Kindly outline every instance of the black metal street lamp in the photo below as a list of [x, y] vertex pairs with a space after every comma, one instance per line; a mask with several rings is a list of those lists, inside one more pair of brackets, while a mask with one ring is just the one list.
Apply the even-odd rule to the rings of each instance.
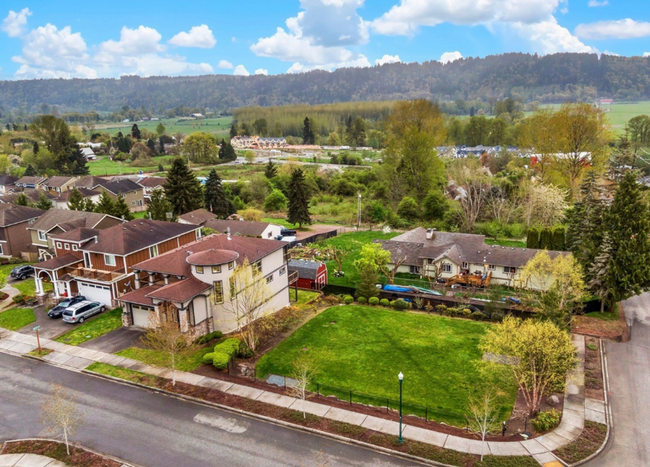
[[403, 383], [404, 375], [400, 372], [398, 376], [399, 382], [400, 393], [399, 400], [399, 433], [398, 442], [401, 443], [403, 442], [402, 431], [403, 433], [402, 424], [402, 397], [403, 393], [402, 388]]

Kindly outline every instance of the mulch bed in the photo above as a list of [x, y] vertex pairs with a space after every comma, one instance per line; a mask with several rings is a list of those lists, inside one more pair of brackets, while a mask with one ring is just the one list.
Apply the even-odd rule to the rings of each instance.
[[575, 463], [586, 458], [597, 451], [605, 441], [607, 432], [607, 426], [599, 423], [589, 421], [585, 421], [585, 427], [581, 435], [574, 441], [568, 445], [555, 451], [554, 454], [569, 464]]
[[[602, 368], [600, 356], [600, 343], [598, 339], [591, 337], [586, 338], [585, 359], [585, 397], [604, 401]], [[591, 345], [592, 349], [589, 348]]]
[[121, 463], [104, 457], [75, 446], [70, 445], [70, 456], [67, 455], [65, 444], [52, 441], [33, 440], [25, 441], [9, 442], [5, 443], [1, 454], [21, 454], [26, 453], [43, 455], [60, 461], [74, 467], [121, 467]]
[[586, 316], [575, 316], [572, 322], [571, 332], [574, 333], [621, 342], [625, 342], [629, 338], [627, 328], [625, 321], [625, 316], [621, 305], [619, 304], [618, 309], [619, 319], [616, 321], [608, 321]]

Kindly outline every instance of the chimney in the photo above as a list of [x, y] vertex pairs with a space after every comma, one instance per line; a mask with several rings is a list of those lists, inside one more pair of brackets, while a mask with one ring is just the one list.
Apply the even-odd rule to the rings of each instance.
[[231, 240], [230, 231], [230, 227], [228, 227], [227, 230], [227, 240], [229, 241]]
[[433, 229], [429, 228], [426, 231], [426, 238], [427, 240], [431, 240], [433, 237]]

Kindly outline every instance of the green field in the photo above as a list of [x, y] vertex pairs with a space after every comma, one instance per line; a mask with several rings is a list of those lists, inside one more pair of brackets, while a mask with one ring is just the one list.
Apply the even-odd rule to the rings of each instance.
[[174, 156], [160, 156], [153, 158], [151, 164], [143, 167], [131, 166], [129, 162], [124, 162], [114, 161], [107, 157], [103, 157], [87, 163], [91, 175], [99, 176], [137, 174], [141, 171], [144, 173], [158, 172], [158, 164], [161, 163], [167, 168], [170, 166]]
[[[502, 380], [482, 374], [476, 365], [482, 360], [478, 344], [490, 324], [444, 317], [400, 312], [371, 306], [337, 306], [328, 309], [308, 322], [275, 348], [263, 356], [257, 364], [257, 376], [262, 378], [269, 374], [291, 376], [292, 365], [300, 353], [307, 352], [318, 371], [314, 382], [377, 397], [374, 401], [367, 397], [366, 403], [386, 405], [386, 397], [395, 400], [399, 398], [397, 373], [404, 373], [404, 403], [428, 407], [428, 417], [464, 427], [467, 402], [470, 394], [480, 394], [489, 386], [504, 392], [499, 401], [499, 420], [508, 420], [516, 397], [517, 385], [513, 379]], [[321, 392], [334, 394], [346, 400], [349, 396], [345, 391], [325, 390], [321, 387]], [[424, 415], [424, 410], [417, 412], [412, 408], [407, 410]]]
[[[602, 106], [609, 123], [617, 134], [623, 133], [626, 124], [630, 119], [639, 115], [650, 115], [650, 101], [640, 101], [638, 102], [632, 102], [628, 103], [624, 102], [616, 102], [610, 106], [608, 105]], [[560, 104], [552, 104], [554, 105], [542, 106], [554, 109], [560, 108]], [[526, 115], [531, 115], [533, 112], [527, 112]]]
[[[166, 134], [173, 135], [178, 133], [189, 134], [200, 131], [213, 134], [219, 138], [229, 138], [229, 132], [232, 121], [232, 117], [228, 116], [227, 117], [211, 118], [200, 120], [181, 120], [178, 118], [164, 118], [159, 121], [147, 122], [135, 122], [140, 130], [145, 129], [155, 132], [158, 124], [161, 123], [165, 126]], [[99, 131], [115, 135], [120, 131], [124, 134], [130, 133], [132, 127], [134, 122], [125, 123], [100, 124], [95, 127]]]

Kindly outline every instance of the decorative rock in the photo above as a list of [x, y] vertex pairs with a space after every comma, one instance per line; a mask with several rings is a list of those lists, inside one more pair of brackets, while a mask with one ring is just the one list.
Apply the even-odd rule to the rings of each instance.
[[254, 368], [246, 364], [241, 364], [239, 365], [241, 373], [244, 376], [254, 376], [255, 372]]
[[551, 395], [547, 400], [548, 404], [554, 407], [558, 406], [560, 402], [560, 400], [558, 396], [556, 395]]

